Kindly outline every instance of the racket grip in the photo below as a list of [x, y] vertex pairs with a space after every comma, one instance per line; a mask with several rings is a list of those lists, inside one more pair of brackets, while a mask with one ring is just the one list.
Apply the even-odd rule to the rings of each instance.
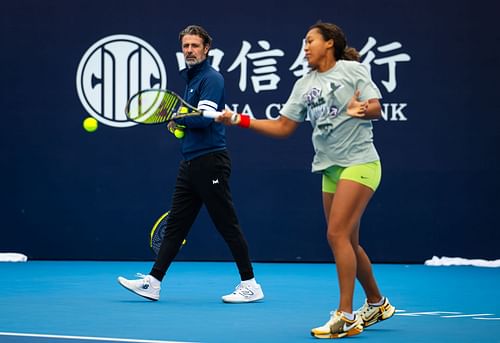
[[231, 117], [231, 122], [236, 125], [237, 123], [238, 125], [238, 122], [240, 114], [237, 113], [233, 113]]
[[222, 112], [210, 110], [205, 110], [202, 112], [202, 116], [204, 117], [211, 118], [215, 118], [219, 117], [222, 113]]

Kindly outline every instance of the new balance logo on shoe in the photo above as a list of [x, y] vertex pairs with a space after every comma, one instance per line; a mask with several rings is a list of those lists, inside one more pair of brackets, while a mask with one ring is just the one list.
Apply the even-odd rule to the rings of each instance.
[[161, 288], [160, 285], [156, 286], [151, 284], [151, 276], [147, 275], [135, 280], [129, 280], [123, 277], [118, 277], [118, 281], [121, 286], [130, 291], [138, 295], [150, 300], [155, 301], [159, 300], [160, 296], [160, 292]]
[[255, 302], [264, 299], [264, 294], [260, 285], [256, 284], [251, 286], [249, 285], [244, 285], [240, 283], [235, 289], [232, 294], [224, 295], [222, 298], [223, 302], [228, 303], [242, 303]]
[[240, 294], [242, 294], [244, 296], [251, 296], [255, 294], [254, 292], [249, 289], [242, 289], [241, 291], [240, 289]]

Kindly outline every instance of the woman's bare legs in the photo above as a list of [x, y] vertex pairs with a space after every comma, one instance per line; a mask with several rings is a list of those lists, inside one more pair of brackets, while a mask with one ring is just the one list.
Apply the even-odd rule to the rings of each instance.
[[323, 193], [323, 203], [326, 220], [328, 225], [327, 238], [335, 258], [340, 290], [340, 298], [338, 310], [350, 313], [354, 312], [352, 307], [353, 301], [354, 285], [356, 276], [364, 289], [369, 302], [375, 302], [382, 299], [372, 272], [371, 263], [363, 248], [359, 244], [359, 231], [360, 221], [366, 207], [373, 194], [372, 189], [353, 181], [341, 179], [338, 183], [336, 193]]

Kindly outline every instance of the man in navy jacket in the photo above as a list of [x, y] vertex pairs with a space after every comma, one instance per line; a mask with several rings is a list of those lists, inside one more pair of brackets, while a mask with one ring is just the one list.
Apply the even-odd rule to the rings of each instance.
[[[118, 278], [119, 283], [132, 292], [151, 300], [159, 300], [161, 281], [187, 235], [202, 206], [205, 205], [213, 223], [228, 245], [239, 270], [241, 281], [232, 293], [222, 297], [223, 301], [229, 303], [244, 303], [262, 300], [264, 295], [260, 286], [255, 279], [246, 241], [240, 228], [233, 202], [229, 184], [231, 169], [231, 161], [226, 147], [225, 128], [222, 124], [201, 116], [183, 118], [169, 124], [171, 130], [177, 125], [182, 125], [185, 134], [181, 144], [181, 149], [184, 160], [180, 164], [170, 213], [168, 217], [166, 232], [156, 260], [149, 275], [137, 280], [128, 280], [122, 277]], [[224, 95], [224, 77], [210, 65], [207, 58], [213, 40], [201, 26], [191, 25], [184, 29], [179, 36], [187, 67], [181, 72], [187, 83], [184, 98], [188, 103], [205, 110], [223, 110], [225, 104]]]

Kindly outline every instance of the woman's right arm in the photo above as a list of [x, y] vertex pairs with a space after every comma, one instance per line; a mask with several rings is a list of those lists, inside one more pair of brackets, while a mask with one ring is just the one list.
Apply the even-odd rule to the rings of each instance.
[[[234, 117], [232, 111], [225, 110], [222, 115], [215, 119], [216, 122], [220, 122], [226, 125], [231, 126], [236, 125], [248, 128], [264, 135], [276, 138], [285, 138], [292, 134], [298, 126], [299, 123], [281, 115], [278, 119], [274, 120], [264, 119], [253, 119], [246, 115], [239, 114]], [[244, 125], [241, 123], [247, 123]]]

